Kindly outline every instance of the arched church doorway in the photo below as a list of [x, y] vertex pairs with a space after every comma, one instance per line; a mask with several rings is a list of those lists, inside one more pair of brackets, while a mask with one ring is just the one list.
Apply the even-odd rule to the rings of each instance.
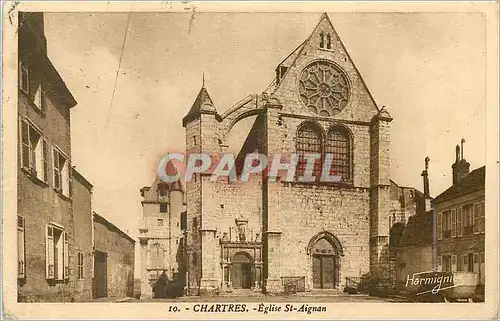
[[248, 253], [244, 252], [239, 252], [234, 255], [232, 259], [231, 276], [232, 287], [236, 289], [240, 288], [247, 289], [251, 289], [253, 282], [252, 278], [253, 272], [253, 261]]
[[315, 242], [312, 248], [312, 265], [313, 287], [315, 289], [331, 289], [338, 288], [340, 281], [340, 256], [334, 244], [324, 236]]

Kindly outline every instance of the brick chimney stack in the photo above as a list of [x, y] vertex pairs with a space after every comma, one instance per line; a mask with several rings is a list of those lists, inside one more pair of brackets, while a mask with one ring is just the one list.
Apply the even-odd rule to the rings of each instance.
[[464, 177], [469, 173], [470, 167], [470, 163], [467, 162], [463, 157], [463, 143], [464, 145], [466, 139], [462, 138], [461, 143], [461, 148], [458, 144], [456, 147], [456, 158], [455, 162], [452, 166], [453, 180], [453, 186], [457, 183]]

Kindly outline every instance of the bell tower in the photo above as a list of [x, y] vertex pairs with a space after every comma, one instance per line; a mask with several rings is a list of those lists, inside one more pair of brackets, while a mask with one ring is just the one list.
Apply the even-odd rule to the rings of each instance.
[[[187, 236], [187, 266], [189, 283], [187, 287], [188, 295], [195, 295], [206, 292], [212, 292], [220, 286], [217, 281], [216, 274], [218, 270], [217, 264], [216, 239], [216, 227], [211, 225], [211, 221], [206, 207], [210, 205], [202, 199], [203, 191], [212, 187], [209, 181], [210, 177], [201, 173], [193, 174], [193, 179], [186, 183], [187, 217], [188, 221]], [[217, 123], [222, 120], [207, 90], [203, 84], [193, 105], [183, 120], [186, 136], [186, 154], [197, 153], [205, 153], [211, 156], [213, 161], [219, 149], [216, 133]]]

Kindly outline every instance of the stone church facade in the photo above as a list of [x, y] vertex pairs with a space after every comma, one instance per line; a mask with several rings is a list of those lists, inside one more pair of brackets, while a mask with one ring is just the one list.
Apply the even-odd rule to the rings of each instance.
[[367, 275], [380, 280], [388, 280], [389, 260], [388, 248], [391, 211], [390, 192], [390, 125], [392, 118], [386, 110], [378, 107], [336, 32], [328, 16], [324, 13], [310, 36], [276, 67], [276, 80], [261, 94], [248, 96], [223, 113], [218, 112], [206, 89], [202, 88], [183, 122], [185, 128], [187, 153], [221, 154], [228, 150], [227, 141], [235, 124], [246, 117], [255, 117], [255, 121], [236, 161], [237, 168], [246, 153], [259, 152], [268, 156], [299, 154], [298, 175], [305, 170], [302, 155], [315, 152], [323, 156], [315, 164], [314, 174], [322, 167], [326, 152], [333, 155], [333, 170], [342, 177], [340, 182], [285, 182], [280, 174], [275, 181], [268, 180], [265, 173], [251, 176], [248, 182], [231, 182], [221, 179], [213, 183], [208, 175], [198, 174], [186, 184], [187, 218], [188, 294], [198, 294], [229, 291], [240, 288], [269, 293], [281, 293], [290, 285], [302, 290], [331, 289], [341, 291], [345, 288], [347, 278], [359, 278]]

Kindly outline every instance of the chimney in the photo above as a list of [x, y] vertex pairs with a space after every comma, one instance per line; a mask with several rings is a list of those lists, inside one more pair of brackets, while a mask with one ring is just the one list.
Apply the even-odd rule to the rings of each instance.
[[468, 174], [470, 169], [470, 163], [467, 162], [463, 157], [463, 143], [464, 145], [466, 139], [462, 138], [461, 143], [461, 148], [458, 144], [456, 147], [456, 158], [455, 162], [452, 166], [453, 180], [453, 185], [457, 184], [460, 180]]

